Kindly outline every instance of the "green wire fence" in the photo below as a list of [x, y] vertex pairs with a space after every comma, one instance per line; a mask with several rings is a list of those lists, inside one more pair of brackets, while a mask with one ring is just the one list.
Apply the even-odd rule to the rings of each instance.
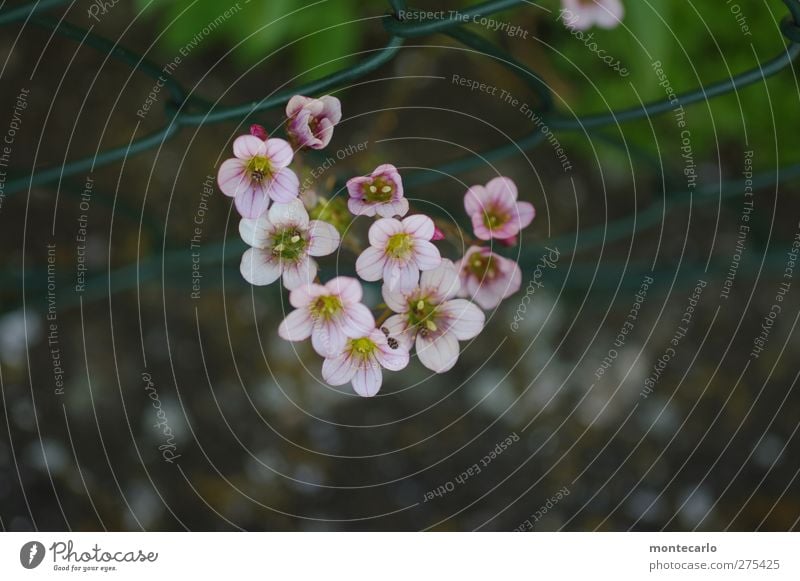
[[[217, 106], [192, 95], [172, 77], [167, 78], [165, 86], [170, 96], [164, 107], [165, 121], [161, 128], [124, 146], [109, 149], [53, 167], [37, 169], [26, 175], [13, 175], [6, 184], [5, 195], [26, 191], [35, 186], [61, 180], [158, 147], [179, 133], [182, 128], [246, 119], [261, 112], [283, 106], [295, 94], [315, 95], [339, 88], [367, 75], [393, 59], [408, 39], [438, 33], [446, 35], [472, 50], [494, 59], [520, 77], [536, 96], [541, 119], [554, 132], [584, 132], [653, 116], [739, 90], [778, 73], [790, 66], [800, 53], [800, 0], [782, 0], [789, 12], [780, 25], [788, 44], [786, 48], [772, 59], [731, 77], [678, 95], [677, 101], [666, 99], [618, 111], [578, 117], [565, 117], [556, 110], [550, 89], [537, 73], [516, 60], [505, 50], [467, 29], [464, 23], [515, 7], [532, 5], [528, 0], [490, 0], [448, 15], [442, 19], [408, 22], [397, 17], [409, 8], [405, 0], [389, 0], [392, 11], [382, 19], [389, 39], [382, 48], [363, 52], [363, 60], [352, 66], [308, 83], [275, 93], [267, 98], [231, 106]], [[735, 194], [741, 183], [734, 182], [697, 189], [693, 196], [684, 191], [666, 193], [664, 202], [638, 213], [549, 241], [550, 245], [557, 244], [568, 253], [616, 240], [658, 223], [669, 209], [690, 203], [709, 203]], [[67, 4], [70, 0], [40, 0], [0, 11], [0, 26], [23, 22], [30, 23], [89, 46], [110, 58], [115, 59], [156, 80], [162, 76], [162, 68], [156, 63], [88, 30], [43, 14], [46, 10]], [[534, 148], [546, 138], [538, 128], [515, 141], [476, 156], [467, 156], [432, 169], [411, 174], [403, 180], [411, 187], [430, 183], [447, 176], [471, 170], [481, 164], [515, 155]], [[142, 260], [136, 267], [124, 267], [112, 273], [101, 273], [87, 279], [87, 288], [113, 292], [129, 288], [147, 278], [160, 275], [163, 267], [189, 258], [189, 250], [168, 250], [162, 255]], [[762, 187], [800, 177], [800, 163], [756, 175], [753, 184]], [[239, 255], [244, 247], [236, 242], [222, 242], [204, 249], [204, 263], [220, 262]], [[542, 247], [526, 244], [522, 266], [538, 257]], [[32, 272], [10, 276], [26, 276], [26, 286], [41, 284], [42, 274]], [[623, 267], [620, 272], [637, 278], [639, 273]], [[776, 257], [768, 256], [766, 263], [777, 262]]]

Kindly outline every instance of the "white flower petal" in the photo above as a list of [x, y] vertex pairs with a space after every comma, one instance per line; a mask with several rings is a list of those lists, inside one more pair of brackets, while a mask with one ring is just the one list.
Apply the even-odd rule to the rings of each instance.
[[368, 234], [370, 245], [381, 248], [385, 247], [389, 238], [393, 235], [397, 234], [403, 231], [403, 226], [400, 221], [392, 218], [382, 218], [374, 222], [370, 228]]
[[391, 337], [397, 340], [399, 344], [399, 348], [405, 351], [409, 351], [413, 345], [413, 331], [408, 326], [408, 320], [405, 315], [391, 315], [381, 326], [381, 330], [385, 329], [388, 333], [388, 337]]
[[406, 313], [409, 309], [407, 296], [407, 292], [399, 288], [390, 288], [386, 285], [383, 285], [382, 290], [384, 301], [391, 310], [397, 313]]
[[283, 284], [286, 289], [292, 290], [305, 285], [312, 284], [317, 274], [317, 265], [315, 261], [307, 256], [293, 263], [284, 262], [283, 273]]
[[296, 227], [303, 229], [308, 228], [309, 220], [308, 214], [302, 202], [298, 198], [286, 203], [277, 203], [273, 204], [268, 213], [269, 221], [277, 228]]
[[314, 220], [309, 223], [310, 244], [308, 248], [308, 253], [312, 256], [318, 257], [328, 255], [334, 252], [339, 246], [341, 239], [339, 233], [333, 225], [327, 222], [319, 220]]
[[379, 391], [382, 384], [382, 373], [381, 368], [377, 361], [371, 361], [360, 366], [356, 371], [352, 379], [352, 385], [355, 392], [362, 397], [371, 397], [376, 395]]
[[458, 341], [454, 334], [450, 333], [444, 333], [432, 340], [423, 336], [422, 334], [417, 334], [416, 345], [416, 352], [419, 359], [422, 364], [429, 369], [437, 373], [443, 373], [449, 370], [454, 366], [458, 359], [460, 349]]
[[356, 278], [350, 277], [343, 276], [332, 279], [324, 285], [330, 293], [338, 295], [344, 304], [350, 304], [359, 303], [363, 296], [363, 290], [360, 282]]
[[414, 245], [414, 260], [418, 268], [423, 271], [435, 269], [440, 265], [442, 260], [440, 252], [436, 246], [430, 242], [425, 240], [415, 240]]
[[395, 349], [387, 346], [376, 351], [376, 357], [379, 363], [385, 368], [392, 371], [399, 371], [403, 369], [408, 365], [410, 358], [408, 350], [402, 347]]
[[356, 262], [356, 269], [359, 276], [363, 279], [369, 281], [375, 281], [380, 280], [383, 276], [384, 267], [386, 263], [386, 257], [384, 252], [374, 247], [369, 247], [360, 254]]
[[273, 227], [266, 216], [262, 216], [257, 219], [241, 219], [239, 225], [239, 232], [243, 241], [250, 246], [261, 249], [265, 248], [270, 238]]
[[256, 248], [251, 248], [244, 253], [240, 267], [240, 271], [245, 280], [254, 285], [258, 286], [262, 286], [270, 284], [276, 281], [281, 275], [281, 266], [278, 262], [273, 260], [272, 254]]
[[235, 197], [238, 192], [242, 191], [249, 186], [250, 180], [246, 173], [246, 168], [247, 162], [237, 158], [232, 158], [223, 162], [218, 170], [217, 181], [219, 187], [223, 194], [229, 197]]
[[356, 372], [357, 368], [349, 354], [342, 354], [333, 358], [326, 358], [323, 363], [322, 370], [322, 376], [327, 383], [333, 386], [343, 385], [351, 381]]
[[311, 336], [313, 323], [309, 313], [306, 309], [296, 309], [287, 315], [283, 322], [279, 325], [278, 332], [279, 336], [285, 340], [294, 342], [304, 340]]
[[405, 218], [402, 220], [403, 230], [418, 239], [429, 241], [433, 237], [435, 230], [434, 222], [427, 216], [420, 214], [416, 214]]
[[299, 195], [300, 184], [297, 176], [289, 167], [278, 170], [268, 185], [268, 194], [271, 199], [278, 203], [288, 203], [296, 199]]
[[343, 318], [342, 325], [342, 329], [345, 335], [352, 338], [356, 338], [364, 336], [372, 331], [375, 327], [375, 319], [370, 309], [361, 303], [352, 304], [346, 308]]
[[421, 274], [420, 281], [420, 287], [425, 295], [432, 295], [440, 302], [444, 301], [454, 296], [459, 292], [461, 285], [458, 272], [453, 262], [448, 259], [442, 259], [440, 265], [434, 269], [425, 271]]
[[455, 335], [458, 340], [468, 340], [473, 338], [481, 332], [485, 324], [485, 313], [473, 303], [464, 299], [453, 299], [441, 305], [438, 310], [449, 319], [449, 331]]
[[290, 164], [293, 158], [293, 150], [290, 144], [285, 140], [277, 138], [271, 138], [266, 141], [265, 146], [265, 155], [269, 158], [271, 165], [275, 168], [285, 168]]
[[233, 150], [235, 156], [240, 159], [249, 161], [252, 158], [258, 156], [265, 156], [266, 146], [264, 141], [252, 135], [243, 135], [234, 139]]

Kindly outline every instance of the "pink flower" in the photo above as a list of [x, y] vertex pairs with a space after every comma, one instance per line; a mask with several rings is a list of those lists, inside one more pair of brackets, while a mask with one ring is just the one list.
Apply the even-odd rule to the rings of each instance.
[[484, 309], [493, 309], [504, 299], [518, 291], [521, 286], [521, 270], [515, 261], [499, 256], [491, 252], [489, 248], [472, 246], [461, 260], [456, 263], [461, 282], [460, 296], [469, 297]]
[[240, 270], [244, 278], [253, 285], [261, 286], [271, 284], [283, 275], [283, 286], [291, 290], [314, 281], [317, 271], [317, 264], [311, 257], [325, 256], [335, 251], [339, 245], [340, 239], [338, 231], [329, 223], [317, 220], [310, 221], [307, 213], [300, 200], [296, 199], [286, 204], [274, 204], [265, 215], [255, 220], [241, 219], [239, 228], [242, 239], [252, 247], [243, 254]]
[[337, 356], [325, 359], [322, 369], [323, 378], [331, 385], [336, 386], [351, 382], [354, 390], [359, 396], [370, 397], [377, 394], [382, 384], [382, 368], [394, 371], [399, 371], [406, 367], [409, 361], [409, 352], [398, 345], [393, 348], [384, 334], [373, 326], [372, 330], [361, 337], [348, 339], [343, 352]]
[[299, 180], [295, 173], [287, 167], [293, 159], [293, 152], [289, 143], [281, 139], [269, 139], [265, 141], [253, 135], [244, 135], [237, 138], [232, 145], [235, 158], [227, 159], [220, 167], [217, 178], [219, 187], [224, 194], [234, 198], [236, 207], [243, 218], [255, 219], [262, 215], [269, 207], [270, 199], [279, 203], [287, 203], [299, 195]]
[[328, 357], [336, 356], [343, 352], [348, 338], [357, 338], [368, 334], [375, 326], [374, 319], [369, 309], [361, 303], [362, 289], [360, 282], [354, 278], [338, 277], [323, 285], [313, 283], [299, 286], [290, 292], [289, 302], [296, 308], [284, 320], [279, 327], [278, 334], [287, 341], [301, 341], [311, 337], [313, 347], [318, 354]]
[[395, 166], [387, 163], [376, 168], [370, 176], [352, 178], [346, 183], [349, 195], [348, 206], [352, 214], [372, 217], [376, 215], [386, 218], [396, 216], [405, 216], [409, 209], [409, 202], [404, 196], [403, 186], [401, 177]]
[[481, 240], [500, 239], [509, 239], [515, 237], [521, 230], [529, 225], [535, 216], [535, 210], [532, 204], [525, 202], [517, 202], [517, 187], [511, 179], [503, 177], [499, 177], [490, 181], [485, 187], [477, 185], [469, 188], [464, 197], [464, 205], [467, 213], [471, 218], [475, 235]]
[[377, 281], [383, 278], [390, 289], [412, 289], [418, 283], [420, 271], [434, 270], [441, 262], [441, 256], [438, 249], [430, 242], [434, 234], [434, 223], [429, 217], [422, 215], [412, 215], [400, 221], [392, 218], [385, 218], [375, 221], [371, 227], [368, 235], [371, 246], [362, 252], [356, 262], [356, 270], [361, 278], [368, 281]]
[[618, 26], [624, 17], [624, 8], [620, 0], [562, 0], [562, 8], [559, 17], [567, 27], [577, 30], [587, 30], [594, 25], [609, 29]]
[[424, 366], [437, 373], [443, 373], [451, 369], [458, 359], [460, 351], [459, 341], [472, 339], [480, 333], [485, 323], [485, 314], [473, 303], [464, 299], [454, 299], [460, 289], [459, 274], [452, 262], [445, 259], [436, 269], [422, 273], [419, 286], [410, 291], [392, 291], [384, 288], [383, 296], [387, 306], [398, 314], [389, 317], [382, 329], [403, 347], [408, 349], [415, 339], [417, 356]]
[[332, 139], [334, 126], [340, 122], [342, 116], [340, 100], [331, 96], [325, 96], [315, 99], [297, 95], [290, 99], [286, 108], [286, 114], [289, 120], [287, 130], [292, 141], [298, 146], [319, 150], [327, 146]]

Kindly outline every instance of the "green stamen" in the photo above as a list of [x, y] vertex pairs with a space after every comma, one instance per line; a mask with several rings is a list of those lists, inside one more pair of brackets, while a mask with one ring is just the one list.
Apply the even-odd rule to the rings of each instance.
[[370, 183], [365, 184], [363, 192], [364, 192], [364, 201], [372, 203], [380, 203], [390, 201], [394, 190], [394, 185], [381, 178], [376, 178]]
[[386, 249], [386, 254], [393, 258], [400, 259], [407, 258], [413, 248], [413, 241], [411, 235], [403, 232], [390, 236], [387, 242]]
[[272, 254], [278, 256], [283, 260], [294, 261], [303, 254], [307, 247], [308, 243], [298, 229], [292, 227], [283, 230], [275, 234], [272, 241]]
[[257, 156], [250, 159], [247, 164], [246, 168], [252, 180], [258, 183], [260, 183], [267, 179], [271, 179], [273, 174], [272, 166], [268, 158], [260, 156]]
[[314, 303], [311, 309], [313, 316], [328, 320], [332, 318], [342, 310], [343, 306], [340, 299], [336, 296], [320, 296]]

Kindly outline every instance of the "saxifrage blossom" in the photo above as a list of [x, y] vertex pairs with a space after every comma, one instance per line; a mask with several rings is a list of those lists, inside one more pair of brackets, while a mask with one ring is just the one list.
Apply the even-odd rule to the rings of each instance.
[[401, 347], [408, 349], [414, 342], [419, 360], [427, 368], [437, 373], [443, 373], [451, 369], [458, 360], [460, 349], [459, 341], [472, 339], [480, 333], [485, 323], [485, 315], [475, 304], [467, 300], [454, 298], [460, 290], [459, 274], [452, 261], [444, 259], [439, 267], [421, 274], [419, 285], [410, 291], [401, 291], [384, 289], [383, 296], [388, 307], [398, 314], [389, 317], [383, 327], [388, 336], [398, 341]]
[[535, 217], [535, 210], [533, 205], [527, 202], [517, 202], [518, 192], [515, 184], [511, 179], [504, 177], [499, 177], [491, 180], [485, 187], [480, 185], [472, 186], [466, 193], [464, 199], [465, 210], [471, 219], [475, 236], [482, 240], [489, 240], [493, 238], [500, 240], [511, 240], [515, 238], [522, 228], [528, 227]]
[[385, 218], [375, 221], [370, 228], [368, 234], [370, 246], [361, 253], [356, 262], [356, 270], [361, 278], [368, 281], [384, 280], [384, 284], [390, 289], [410, 289], [417, 285], [420, 271], [434, 270], [442, 261], [439, 250], [430, 242], [434, 235], [434, 223], [429, 217], [422, 215], [412, 215], [400, 221], [392, 218]]
[[299, 195], [299, 180], [296, 174], [288, 167], [293, 158], [293, 151], [289, 143], [283, 139], [273, 138], [264, 140], [254, 135], [244, 135], [237, 138], [233, 144], [234, 157], [223, 162], [219, 169], [217, 179], [220, 190], [226, 195], [234, 198], [236, 207], [242, 218], [255, 219], [262, 215], [269, 208], [270, 200], [280, 203], [288, 203]]
[[288, 119], [287, 130], [291, 141], [299, 147], [305, 147], [317, 150], [325, 148], [332, 139], [334, 128], [341, 120], [342, 116], [340, 100], [331, 96], [324, 96], [317, 99], [298, 95], [294, 95], [287, 104], [286, 113]]
[[460, 296], [472, 299], [483, 309], [493, 309], [504, 299], [517, 292], [521, 288], [522, 275], [519, 265], [514, 261], [495, 254], [487, 247], [472, 246], [467, 251], [464, 257], [456, 263], [461, 283]]
[[339, 246], [340, 236], [337, 230], [329, 223], [310, 219], [301, 201], [296, 199], [289, 203], [272, 205], [267, 214], [255, 220], [241, 219], [239, 228], [242, 239], [252, 247], [244, 253], [240, 267], [243, 277], [252, 284], [259, 286], [271, 284], [282, 276], [284, 286], [290, 290], [314, 281], [317, 273], [317, 263], [310, 257], [319, 257], [333, 253]]
[[343, 353], [348, 338], [356, 338], [369, 334], [375, 325], [372, 313], [361, 301], [363, 294], [361, 284], [358, 280], [348, 277], [337, 277], [323, 285], [314, 283], [300, 286], [291, 291], [289, 298], [290, 304], [295, 308], [278, 327], [279, 336], [288, 341], [301, 341], [311, 337], [312, 345], [316, 352], [324, 357], [334, 356]]
[[349, 196], [348, 207], [354, 215], [362, 215], [372, 217], [376, 215], [387, 218], [395, 216], [405, 216], [409, 209], [409, 202], [404, 196], [404, 190], [401, 176], [394, 165], [385, 164], [376, 168], [370, 176], [352, 178], [347, 183], [347, 187]]
[[383, 379], [382, 368], [399, 372], [409, 364], [409, 351], [396, 344], [391, 345], [385, 334], [373, 326], [373, 330], [360, 337], [348, 339], [342, 353], [334, 357], [326, 358], [322, 367], [322, 375], [326, 382], [334, 386], [343, 385], [350, 382], [355, 392], [360, 396], [369, 397], [376, 395], [380, 389]]

